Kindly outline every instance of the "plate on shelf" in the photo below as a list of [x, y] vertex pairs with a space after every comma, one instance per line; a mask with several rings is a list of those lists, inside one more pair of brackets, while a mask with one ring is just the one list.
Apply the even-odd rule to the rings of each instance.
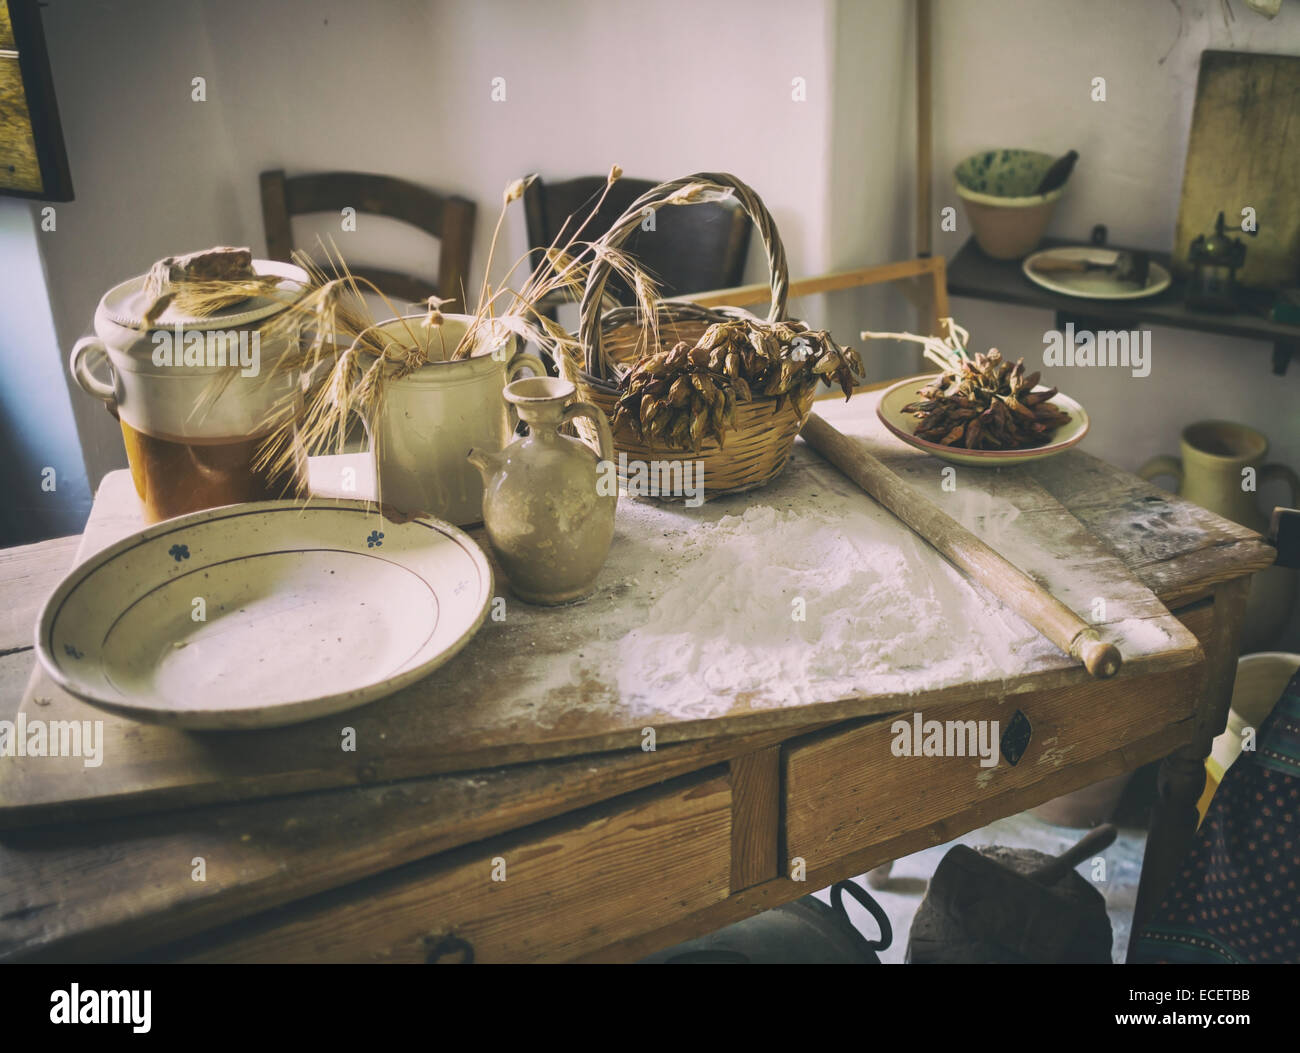
[[359, 500], [314, 500], [305, 507], [294, 501], [264, 501], [203, 511], [150, 526], [100, 552], [73, 569], [49, 598], [37, 625], [36, 651], [47, 672], [63, 689], [93, 705], [139, 720], [198, 731], [276, 727], [336, 713], [381, 698], [429, 674], [459, 651], [482, 625], [494, 591], [491, 567], [481, 548], [457, 527], [428, 517], [393, 523]]
[[1171, 276], [1168, 270], [1154, 260], [1150, 262], [1147, 284], [1139, 289], [1129, 282], [1119, 282], [1104, 271], [1039, 273], [1034, 267], [1035, 262], [1045, 259], [1081, 260], [1101, 264], [1112, 264], [1118, 255], [1118, 251], [1094, 246], [1077, 246], [1052, 248], [1033, 253], [1022, 262], [1022, 270], [1032, 282], [1052, 292], [1081, 298], [1105, 300], [1128, 300], [1146, 298], [1162, 292], [1171, 285]]
[[[903, 411], [903, 407], [918, 399], [917, 391], [938, 378], [938, 373], [907, 378], [884, 391], [877, 406], [877, 416], [888, 430], [908, 445], [956, 464], [983, 466], [1001, 466], [1025, 463], [1053, 456], [1079, 443], [1089, 431], [1090, 422], [1085, 410], [1077, 401], [1059, 393], [1050, 400], [1053, 405], [1070, 415], [1070, 420], [1058, 428], [1050, 443], [1029, 449], [974, 451], [946, 446], [917, 437], [914, 433], [918, 421], [912, 414]], [[1040, 384], [1035, 390], [1045, 390]]]

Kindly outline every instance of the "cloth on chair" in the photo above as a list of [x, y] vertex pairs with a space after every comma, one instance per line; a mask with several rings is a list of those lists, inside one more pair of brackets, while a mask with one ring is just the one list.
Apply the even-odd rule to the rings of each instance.
[[1293, 676], [1269, 718], [1258, 729], [1255, 751], [1243, 751], [1224, 776], [1195, 839], [1194, 847], [1156, 914], [1137, 936], [1134, 961], [1194, 963], [1300, 963], [1300, 703], [1300, 675]]

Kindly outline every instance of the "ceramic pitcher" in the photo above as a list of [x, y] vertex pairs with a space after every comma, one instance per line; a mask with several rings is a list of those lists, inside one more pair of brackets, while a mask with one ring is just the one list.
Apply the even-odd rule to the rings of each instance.
[[490, 331], [467, 359], [449, 360], [472, 319], [462, 315], [446, 315], [436, 339], [420, 328], [425, 317], [408, 315], [379, 325], [381, 336], [403, 346], [417, 337], [428, 344], [431, 361], [403, 378], [385, 382], [382, 400], [372, 419], [367, 421], [381, 501], [406, 514], [429, 514], [463, 527], [482, 521], [483, 479], [465, 457], [470, 448], [497, 453], [510, 441], [513, 423], [502, 400], [503, 387], [527, 367], [539, 376], [547, 375], [543, 362], [535, 355], [514, 351], [514, 336], [506, 330]]
[[[1265, 463], [1269, 442], [1263, 434], [1243, 425], [1224, 421], [1201, 421], [1185, 427], [1180, 441], [1181, 459], [1162, 455], [1147, 462], [1137, 473], [1148, 481], [1165, 476], [1175, 479], [1178, 495], [1241, 525], [1262, 533], [1268, 529], [1268, 515], [1260, 505], [1258, 492], [1267, 482], [1282, 481], [1289, 487], [1292, 507], [1300, 500], [1300, 480], [1291, 469], [1281, 464]], [[1241, 649], [1244, 653], [1273, 647], [1288, 620], [1296, 595], [1295, 571], [1273, 566], [1255, 576], [1247, 607]]]
[[[513, 591], [524, 601], [541, 604], [569, 603], [590, 593], [612, 543], [617, 496], [612, 467], [614, 453], [611, 431], [603, 411], [587, 402], [572, 402], [576, 387], [565, 379], [538, 377], [513, 382], [505, 387], [504, 398], [528, 426], [528, 434], [499, 452], [471, 450], [468, 459], [485, 479], [484, 521], [490, 544], [508, 577]], [[599, 436], [600, 457], [586, 444], [559, 433], [559, 428], [580, 416], [592, 420]], [[607, 476], [602, 479], [602, 463], [608, 466]]]

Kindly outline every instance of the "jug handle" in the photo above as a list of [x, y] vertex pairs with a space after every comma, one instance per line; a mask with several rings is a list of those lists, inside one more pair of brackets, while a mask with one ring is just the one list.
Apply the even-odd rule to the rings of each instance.
[[596, 427], [599, 445], [599, 454], [601, 461], [614, 461], [614, 447], [611, 428], [604, 412], [595, 405], [585, 402], [574, 402], [566, 407], [560, 425], [568, 424], [576, 418], [585, 416], [591, 420]]
[[1183, 484], [1183, 469], [1180, 459], [1171, 456], [1163, 455], [1151, 459], [1142, 466], [1136, 473], [1139, 477], [1149, 481], [1161, 476], [1171, 476], [1176, 482], [1175, 492], [1181, 491]]
[[1259, 482], [1261, 486], [1272, 481], [1284, 482], [1288, 486], [1290, 493], [1290, 506], [1295, 507], [1300, 504], [1300, 477], [1288, 466], [1277, 463], [1269, 463], [1261, 467], [1259, 474]]
[[75, 380], [85, 392], [108, 403], [110, 409], [115, 408], [116, 394], [114, 386], [99, 379], [91, 373], [87, 359], [91, 354], [97, 354], [107, 360], [108, 354], [104, 345], [97, 337], [83, 337], [74, 344], [69, 359], [69, 366]]

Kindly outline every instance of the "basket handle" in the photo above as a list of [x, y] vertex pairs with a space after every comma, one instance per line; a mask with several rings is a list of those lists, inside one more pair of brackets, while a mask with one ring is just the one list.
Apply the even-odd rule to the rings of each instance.
[[[758, 195], [747, 185], [732, 175], [724, 173], [698, 173], [660, 184], [639, 197], [599, 240], [607, 246], [618, 247], [642, 224], [646, 207], [656, 210], [664, 204], [678, 205], [692, 203], [671, 199], [675, 193], [691, 185], [702, 185], [705, 189], [723, 193], [730, 192], [754, 223], [764, 244], [771, 280], [772, 293], [768, 321], [773, 322], [784, 319], [789, 286], [788, 267], [784, 248], [772, 217]], [[602, 346], [600, 319], [602, 299], [611, 267], [607, 260], [602, 257], [594, 263], [589, 274], [580, 308], [579, 341], [584, 350], [586, 371], [590, 376], [604, 378], [610, 375]]]

